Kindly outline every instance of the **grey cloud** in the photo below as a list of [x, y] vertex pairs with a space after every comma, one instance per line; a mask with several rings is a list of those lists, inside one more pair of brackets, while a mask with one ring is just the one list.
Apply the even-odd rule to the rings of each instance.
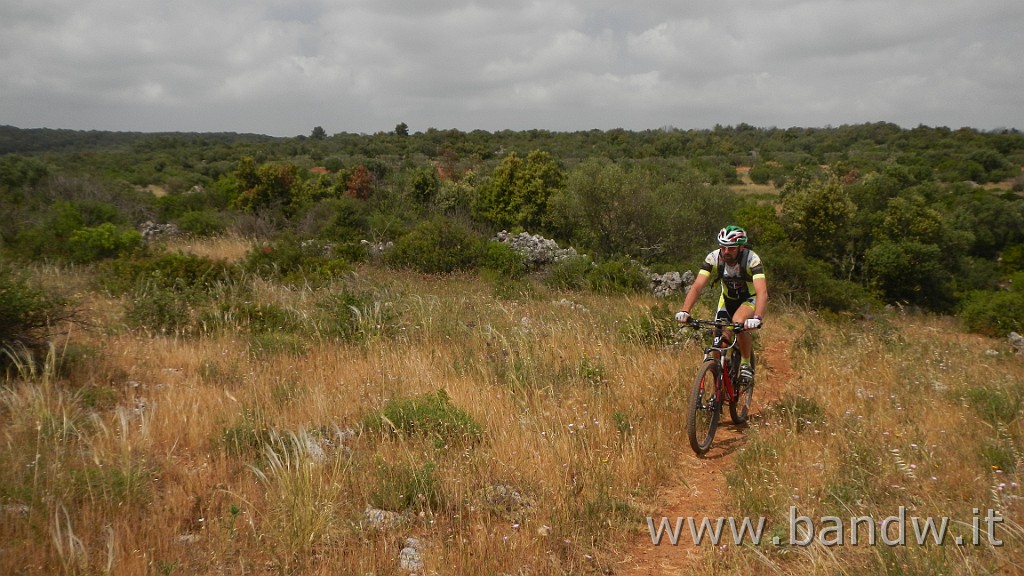
[[1024, 48], [1024, 4], [1016, 0], [905, 0], [896, 3], [877, 0], [697, 0], [693, 2], [658, 0], [633, 5], [609, 1], [516, 0], [493, 5], [470, 1], [329, 0], [194, 1], [170, 3], [144, 0], [126, 6], [106, 0], [44, 0], [0, 9], [0, 124], [127, 130], [245, 131], [293, 136], [321, 124], [330, 131], [377, 131], [405, 120], [411, 128], [554, 129], [697, 127], [743, 122], [759, 125], [816, 125], [882, 121], [980, 127], [1024, 127], [1024, 91], [1017, 61]]

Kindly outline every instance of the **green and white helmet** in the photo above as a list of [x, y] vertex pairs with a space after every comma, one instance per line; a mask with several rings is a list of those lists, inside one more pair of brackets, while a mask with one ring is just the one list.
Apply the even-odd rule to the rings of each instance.
[[738, 226], [731, 225], [721, 229], [717, 237], [720, 246], [726, 247], [746, 245], [748, 241], [747, 233], [744, 229]]

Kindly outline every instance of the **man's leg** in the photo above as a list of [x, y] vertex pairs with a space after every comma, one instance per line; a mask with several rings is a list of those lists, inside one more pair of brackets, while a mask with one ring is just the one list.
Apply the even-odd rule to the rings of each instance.
[[[752, 368], [750, 364], [750, 360], [752, 351], [752, 337], [748, 332], [744, 331], [737, 336], [737, 346], [741, 354], [741, 373], [745, 370], [749, 372], [748, 376], [752, 377]], [[754, 309], [752, 305], [745, 303], [738, 307], [732, 318], [734, 323], [742, 323], [754, 315]]]

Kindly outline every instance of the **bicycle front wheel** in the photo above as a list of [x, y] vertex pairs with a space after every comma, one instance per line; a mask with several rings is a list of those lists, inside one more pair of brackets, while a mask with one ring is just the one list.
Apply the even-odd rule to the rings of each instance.
[[691, 447], [697, 455], [703, 455], [710, 449], [717, 427], [719, 415], [719, 402], [716, 395], [716, 385], [719, 377], [720, 365], [714, 360], [707, 360], [698, 369], [688, 403], [688, 423], [687, 427], [688, 437]]

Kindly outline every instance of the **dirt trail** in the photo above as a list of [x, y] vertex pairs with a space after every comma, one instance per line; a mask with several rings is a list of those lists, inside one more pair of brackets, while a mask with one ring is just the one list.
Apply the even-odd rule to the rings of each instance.
[[[677, 474], [659, 495], [660, 508], [652, 515], [657, 523], [664, 515], [674, 524], [677, 517], [694, 517], [696, 521], [706, 517], [713, 519], [730, 514], [725, 474], [733, 468], [736, 451], [745, 443], [747, 428], [733, 425], [726, 410], [721, 420], [711, 449], [705, 457], [697, 457], [685, 443], [678, 453]], [[658, 547], [653, 545], [648, 526], [644, 523], [622, 561], [615, 569], [616, 575], [641, 576], [692, 574], [698, 568], [705, 553], [704, 549], [690, 542], [689, 532], [684, 528], [685, 536], [680, 537], [678, 545], [670, 545], [666, 536]], [[789, 355], [789, 343], [779, 340], [767, 344], [763, 351], [766, 361], [757, 375], [757, 383], [751, 408], [751, 422], [758, 421], [764, 408], [778, 399], [793, 376]]]

